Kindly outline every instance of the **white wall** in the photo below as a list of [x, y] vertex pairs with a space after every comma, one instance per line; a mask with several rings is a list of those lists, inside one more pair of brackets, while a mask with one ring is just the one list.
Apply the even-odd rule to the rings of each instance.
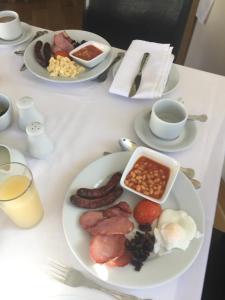
[[194, 32], [187, 56], [186, 58], [185, 65], [195, 68], [214, 73], [225, 75], [225, 0], [216, 0], [209, 15], [207, 22], [203, 25], [197, 22], [195, 28]]
[[[197, 22], [195, 28], [192, 39], [186, 59], [185, 65], [191, 67], [218, 74], [225, 76], [225, 0], [216, 0], [209, 15], [207, 22], [203, 25]], [[224, 162], [222, 178], [225, 182], [225, 163]], [[224, 108], [225, 110], [225, 103]], [[225, 132], [224, 137], [225, 139]]]

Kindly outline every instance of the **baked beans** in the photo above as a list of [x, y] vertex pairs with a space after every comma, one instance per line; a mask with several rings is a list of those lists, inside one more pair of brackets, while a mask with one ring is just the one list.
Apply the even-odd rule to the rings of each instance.
[[169, 177], [170, 173], [170, 169], [168, 167], [161, 164], [155, 161], [144, 156], [141, 156], [136, 162], [131, 170], [128, 174], [125, 179], [125, 185], [134, 190], [147, 196], [152, 197], [156, 199], [160, 199], [164, 193]]
[[74, 56], [84, 60], [88, 60], [87, 61], [91, 60], [102, 53], [103, 53], [103, 51], [96, 47], [92, 45], [88, 45], [83, 48], [82, 48], [76, 52], [73, 53]]

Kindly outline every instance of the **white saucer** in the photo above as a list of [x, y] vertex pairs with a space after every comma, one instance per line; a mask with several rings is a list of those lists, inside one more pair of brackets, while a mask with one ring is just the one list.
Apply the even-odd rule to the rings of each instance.
[[26, 23], [22, 22], [21, 23], [23, 32], [22, 35], [18, 38], [14, 40], [9, 40], [11, 41], [4, 40], [0, 38], [0, 47], [10, 46], [14, 46], [22, 43], [28, 40], [33, 34], [32, 27]]
[[151, 110], [149, 109], [145, 109], [136, 116], [134, 123], [134, 128], [137, 135], [141, 140], [145, 144], [154, 149], [165, 152], [176, 152], [188, 149], [194, 141], [197, 134], [197, 129], [196, 125], [194, 121], [188, 120], [181, 135], [177, 139], [171, 140], [167, 140], [161, 139], [154, 135], [151, 131], [149, 127], [149, 122]]

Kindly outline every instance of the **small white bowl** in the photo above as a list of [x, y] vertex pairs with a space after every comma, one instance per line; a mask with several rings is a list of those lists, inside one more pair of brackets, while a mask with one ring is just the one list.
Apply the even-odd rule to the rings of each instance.
[[[85, 66], [86, 67], [91, 68], [102, 62], [109, 53], [111, 49], [112, 48], [108, 45], [94, 41], [88, 41], [79, 46], [71, 51], [70, 52], [69, 54], [72, 59], [73, 59], [77, 62]], [[75, 53], [84, 48], [88, 46], [91, 45], [101, 50], [103, 52], [101, 53], [92, 59], [90, 60], [86, 60], [79, 58], [75, 56]]]
[[[166, 201], [174, 183], [180, 168], [180, 163], [174, 159], [170, 157], [159, 152], [153, 150], [146, 147], [137, 147], [136, 149], [129, 160], [123, 173], [121, 178], [120, 183], [123, 188], [128, 190], [144, 198], [160, 204], [164, 203]], [[139, 158], [143, 156], [152, 160], [160, 164], [169, 168], [170, 170], [169, 177], [163, 193], [161, 197], [158, 199], [146, 195], [136, 190], [129, 187], [125, 184], [125, 180], [128, 174], [131, 170]]]
[[5, 94], [0, 94], [0, 106], [3, 111], [4, 111], [0, 116], [0, 131], [2, 131], [4, 130], [11, 125], [12, 121], [12, 107], [11, 102], [8, 96], [4, 95]]

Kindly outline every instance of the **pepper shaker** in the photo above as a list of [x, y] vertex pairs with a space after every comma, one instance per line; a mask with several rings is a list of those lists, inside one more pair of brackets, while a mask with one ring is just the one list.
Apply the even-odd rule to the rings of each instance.
[[39, 122], [33, 122], [26, 127], [26, 132], [28, 140], [28, 148], [29, 152], [33, 157], [38, 158], [43, 158], [53, 151], [53, 144], [45, 132], [45, 129], [43, 124]]
[[44, 123], [44, 119], [42, 114], [38, 111], [34, 104], [34, 102], [32, 98], [27, 96], [21, 98], [16, 101], [16, 105], [18, 110], [18, 124], [20, 128], [21, 129], [25, 131], [27, 126], [28, 125], [33, 122], [38, 121], [36, 122]]

